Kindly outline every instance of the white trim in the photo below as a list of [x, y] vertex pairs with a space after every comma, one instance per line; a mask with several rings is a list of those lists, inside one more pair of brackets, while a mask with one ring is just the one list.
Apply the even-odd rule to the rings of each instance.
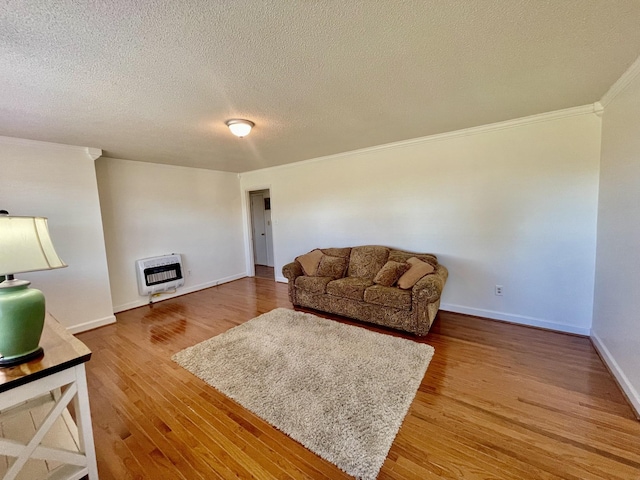
[[90, 159], [94, 161], [102, 156], [103, 153], [101, 149], [96, 148], [86, 147], [86, 152]]
[[[252, 225], [250, 196], [252, 192], [264, 190], [269, 190], [272, 199], [271, 184], [267, 185], [260, 185], [243, 188], [244, 193], [241, 198], [241, 206], [243, 218], [243, 229], [245, 253], [245, 260], [246, 276], [252, 277], [255, 276], [255, 270], [253, 246], [252, 235]], [[275, 259], [275, 241], [273, 241], [273, 251], [272, 253]], [[238, 172], [238, 178], [241, 178], [241, 174]], [[273, 232], [273, 217], [272, 219], [272, 234]]]
[[381, 145], [304, 160], [296, 162], [243, 172], [248, 173], [284, 169], [327, 160], [340, 159], [349, 156], [365, 154], [377, 151], [445, 140], [457, 137], [474, 135], [536, 123], [556, 120], [580, 115], [595, 114], [601, 108], [593, 104], [575, 107], [499, 122], [448, 132], [396, 142]]
[[98, 150], [102, 156], [102, 150], [90, 147], [64, 144], [49, 142], [13, 137], [0, 136], [0, 143], [10, 145], [19, 145], [43, 148], [54, 148], [78, 151], [80, 151], [91, 156], [90, 151], [94, 152]]
[[609, 89], [602, 97], [599, 103], [605, 108], [623, 91], [624, 91], [640, 72], [640, 55], [634, 62], [622, 75]]
[[[134, 301], [128, 302], [124, 304], [113, 307], [114, 313], [118, 313], [136, 308], [149, 304], [148, 300], [136, 300]], [[171, 296], [167, 296], [164, 298], [172, 298]], [[178, 296], [177, 294], [172, 296]]]
[[116, 323], [116, 319], [115, 315], [112, 315], [99, 319], [94, 320], [76, 325], [72, 326], [66, 328], [70, 333], [75, 334], [94, 329], [103, 326], [111, 324]]
[[[156, 303], [162, 300], [173, 298], [216, 286], [243, 278], [247, 277], [246, 272], [241, 273], [226, 277], [213, 281], [185, 288], [181, 286], [180, 291], [169, 294], [164, 294], [157, 300], [151, 303]], [[149, 305], [149, 301], [148, 297], [141, 297], [140, 299], [117, 306], [114, 306], [114, 314], [142, 306]]]
[[282, 276], [275, 276], [275, 281], [278, 282], [288, 284], [288, 279], [286, 277]]
[[612, 373], [620, 387], [625, 394], [635, 412], [636, 416], [640, 419], [640, 394], [634, 387], [618, 364], [613, 356], [607, 348], [602, 339], [597, 334], [592, 331], [591, 336], [592, 343], [602, 359]]
[[598, 117], [602, 117], [604, 113], [604, 107], [600, 101], [594, 103], [594, 112]]
[[160, 163], [148, 161], [133, 160], [124, 158], [114, 157], [110, 157], [103, 152], [103, 156], [101, 157], [108, 161], [109, 160], [113, 160], [123, 162], [127, 162], [134, 163], [142, 165], [152, 165], [156, 167], [168, 169], [177, 169], [200, 170], [207, 172], [213, 171], [221, 174], [233, 176], [235, 177], [241, 175], [235, 172], [218, 170], [212, 170], [207, 168], [201, 167], [194, 167], [190, 166], [173, 164], [165, 163]]
[[[568, 333], [586, 336], [590, 336], [590, 329], [568, 325], [532, 317], [489, 310], [442, 303], [439, 308], [442, 310], [501, 321], [504, 321], [521, 325], [537, 327], [564, 333]], [[279, 276], [275, 277], [276, 282], [288, 283], [287, 277]]]
[[523, 325], [537, 327], [567, 333], [589, 336], [591, 332], [589, 328], [578, 327], [537, 318], [514, 314], [510, 314], [501, 312], [452, 304], [446, 304], [442, 303], [439, 309], [448, 311], [481, 317]]

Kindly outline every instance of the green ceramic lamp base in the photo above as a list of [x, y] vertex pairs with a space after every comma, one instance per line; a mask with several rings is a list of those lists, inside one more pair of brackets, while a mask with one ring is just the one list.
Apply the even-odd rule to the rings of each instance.
[[42, 347], [38, 347], [36, 350], [30, 353], [11, 358], [0, 358], [0, 367], [10, 367], [18, 365], [35, 359], [40, 357], [44, 355], [44, 351]]
[[45, 309], [45, 302], [44, 295], [39, 290], [28, 288], [30, 282], [10, 279], [0, 283], [0, 367], [16, 365], [33, 359], [44, 354], [39, 344], [40, 339], [44, 325]]

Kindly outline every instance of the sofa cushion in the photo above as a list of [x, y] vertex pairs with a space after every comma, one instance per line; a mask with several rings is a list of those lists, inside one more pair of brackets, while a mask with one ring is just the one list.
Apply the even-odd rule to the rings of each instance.
[[389, 248], [381, 246], [363, 246], [351, 248], [351, 252], [347, 276], [367, 279], [372, 280], [384, 265], [387, 261], [389, 254]]
[[380, 285], [374, 285], [367, 288], [364, 293], [364, 301], [368, 303], [384, 306], [393, 307], [404, 310], [410, 310], [412, 301], [412, 292], [409, 290], [404, 290], [394, 287], [388, 287]]
[[374, 284], [371, 280], [355, 277], [346, 277], [344, 278], [332, 281], [327, 284], [326, 290], [328, 294], [340, 297], [348, 298], [362, 301], [364, 298], [364, 290]]
[[430, 264], [435, 267], [439, 266], [438, 265], [438, 261], [436, 256], [431, 254], [418, 254], [404, 251], [400, 250], [390, 250], [388, 261], [407, 262], [408, 259], [413, 257], [417, 258], [422, 261]]
[[411, 265], [407, 263], [403, 263], [392, 261], [388, 261], [376, 275], [373, 280], [373, 283], [388, 287], [392, 287], [405, 272], [410, 269]]
[[316, 276], [325, 277], [331, 277], [334, 279], [338, 279], [343, 277], [346, 270], [348, 259], [340, 257], [335, 257], [327, 255], [323, 255], [320, 261], [316, 272]]
[[316, 249], [311, 251], [306, 254], [296, 257], [295, 259], [301, 266], [305, 275], [309, 275], [311, 276], [315, 275], [320, 261], [323, 255], [323, 253], [318, 249]]
[[336, 257], [349, 258], [351, 250], [351, 247], [346, 247], [342, 248], [331, 248], [321, 249], [322, 253], [323, 253], [330, 256]]
[[407, 260], [411, 267], [407, 272], [402, 275], [398, 281], [398, 287], [402, 289], [410, 289], [424, 276], [431, 273], [435, 270], [433, 266], [414, 257]]
[[295, 286], [300, 289], [311, 293], [315, 293], [322, 294], [326, 293], [326, 287], [329, 282], [334, 279], [331, 277], [324, 277], [300, 276], [295, 279]]

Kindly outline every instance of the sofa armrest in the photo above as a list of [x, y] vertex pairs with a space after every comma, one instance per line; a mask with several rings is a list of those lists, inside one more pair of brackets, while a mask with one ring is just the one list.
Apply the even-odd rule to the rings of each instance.
[[426, 276], [419, 280], [412, 288], [412, 294], [413, 298], [430, 303], [437, 301], [440, 297], [445, 283], [448, 276], [448, 271], [444, 266], [438, 265], [434, 273]]
[[300, 264], [296, 261], [283, 265], [282, 270], [283, 275], [287, 278], [289, 282], [293, 282], [298, 277], [303, 275], [304, 273]]

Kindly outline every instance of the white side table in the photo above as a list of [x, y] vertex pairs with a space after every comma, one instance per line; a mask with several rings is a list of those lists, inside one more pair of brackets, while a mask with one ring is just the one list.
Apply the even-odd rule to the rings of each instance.
[[[38, 419], [35, 425], [23, 425], [23, 420], [18, 420], [22, 434], [29, 430], [30, 439], [0, 438], [0, 455], [4, 457], [4, 467], [0, 463], [0, 474], [6, 480], [24, 477], [34, 478], [34, 473], [21, 472], [25, 466], [33, 465], [32, 459], [43, 461], [47, 469], [44, 478], [55, 479], [80, 479], [88, 475], [90, 480], [98, 479], [85, 369], [84, 363], [90, 359], [91, 351], [48, 314], [40, 344], [44, 349], [44, 356], [26, 363], [8, 368], [0, 368], [0, 426], [24, 417]], [[61, 446], [41, 445], [42, 441], [50, 430], [63, 421], [73, 439], [69, 449], [69, 442]], [[75, 415], [71, 416], [68, 407], [71, 403]], [[40, 412], [34, 417], [34, 411]]]

